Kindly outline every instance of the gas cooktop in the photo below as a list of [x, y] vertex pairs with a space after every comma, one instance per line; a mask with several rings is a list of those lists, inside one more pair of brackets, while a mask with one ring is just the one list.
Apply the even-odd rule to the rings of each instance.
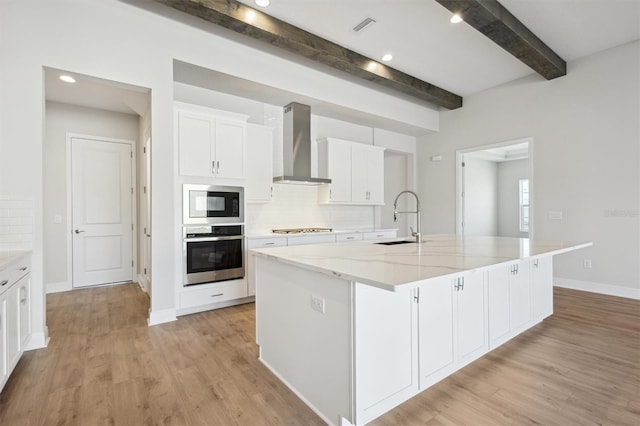
[[272, 232], [278, 234], [287, 234], [310, 233], [332, 232], [332, 228], [293, 228], [289, 229], [273, 229]]

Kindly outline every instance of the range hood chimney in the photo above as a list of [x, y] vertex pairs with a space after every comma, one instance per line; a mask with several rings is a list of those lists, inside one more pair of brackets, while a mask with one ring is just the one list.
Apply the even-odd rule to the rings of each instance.
[[310, 127], [310, 106], [292, 102], [284, 107], [283, 134], [283, 170], [284, 176], [274, 177], [273, 182], [278, 183], [320, 185], [318, 184], [332, 183], [330, 179], [311, 177], [311, 150]]

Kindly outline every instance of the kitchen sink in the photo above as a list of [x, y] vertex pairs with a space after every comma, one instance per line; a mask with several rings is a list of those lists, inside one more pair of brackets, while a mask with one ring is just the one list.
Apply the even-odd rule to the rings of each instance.
[[415, 244], [415, 241], [410, 241], [403, 240], [399, 241], [394, 241], [378, 242], [374, 244], [385, 245], [390, 245], [409, 244]]

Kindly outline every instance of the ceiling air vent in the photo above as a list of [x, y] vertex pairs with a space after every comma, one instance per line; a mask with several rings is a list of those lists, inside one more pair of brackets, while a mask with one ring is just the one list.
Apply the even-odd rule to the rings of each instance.
[[353, 26], [353, 30], [356, 32], [360, 32], [364, 30], [372, 25], [377, 22], [374, 19], [370, 18], [366, 18], [361, 22], [354, 27]]

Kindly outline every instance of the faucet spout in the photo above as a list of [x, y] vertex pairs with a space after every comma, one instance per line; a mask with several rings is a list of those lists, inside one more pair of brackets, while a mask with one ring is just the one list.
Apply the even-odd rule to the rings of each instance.
[[[411, 228], [412, 236], [416, 237], [416, 243], [420, 244], [421, 240], [421, 216], [420, 203], [418, 195], [414, 191], [408, 190], [404, 190], [399, 193], [396, 197], [394, 201], [394, 222], [397, 222], [397, 214], [401, 213], [408, 214], [416, 214], [417, 228], [415, 232]], [[416, 201], [416, 211], [397, 211], [397, 202], [401, 195], [406, 193], [410, 194], [415, 197]]]

